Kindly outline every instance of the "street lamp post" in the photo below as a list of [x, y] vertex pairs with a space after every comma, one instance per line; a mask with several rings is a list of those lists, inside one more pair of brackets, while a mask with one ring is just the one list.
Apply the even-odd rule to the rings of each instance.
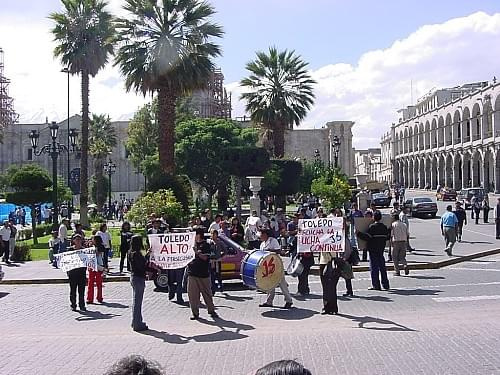
[[[52, 160], [52, 176], [53, 192], [52, 196], [53, 210], [53, 224], [56, 225], [58, 224], [57, 179], [57, 161], [60, 153], [65, 152], [69, 152], [69, 148], [65, 145], [57, 142], [57, 139], [59, 127], [56, 122], [52, 122], [50, 126], [49, 125], [51, 139], [51, 143], [44, 145], [38, 150], [38, 144], [40, 133], [38, 130], [31, 130], [29, 134], [30, 141], [35, 155], [39, 156], [42, 154], [49, 154]], [[76, 144], [77, 132], [75, 129], [71, 129], [70, 134], [70, 142], [71, 148], [73, 151]]]
[[338, 159], [340, 148], [341, 142], [338, 136], [335, 135], [332, 140], [332, 145], [334, 153], [334, 167], [337, 168], [338, 168]]
[[112, 195], [112, 189], [111, 180], [112, 176], [116, 171], [116, 164], [110, 160], [105, 164], [104, 165], [104, 170], [105, 172], [108, 176], [108, 219], [111, 220], [112, 218], [112, 213], [111, 208], [112, 198], [111, 193]]
[[[67, 141], [68, 145], [70, 144], [71, 140], [70, 117], [70, 96], [69, 98], [70, 92], [70, 72], [69, 68], [65, 67], [60, 71], [67, 74]], [[70, 155], [68, 151], [67, 156], [67, 183], [69, 187], [70, 185]], [[71, 209], [73, 209], [73, 195], [71, 198]]]

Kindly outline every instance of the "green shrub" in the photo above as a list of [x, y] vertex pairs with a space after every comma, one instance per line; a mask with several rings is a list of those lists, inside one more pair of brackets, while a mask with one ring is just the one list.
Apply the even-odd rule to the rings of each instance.
[[31, 254], [31, 250], [29, 246], [23, 243], [20, 243], [15, 245], [14, 251], [11, 257], [13, 260], [18, 262], [21, 261], [31, 261], [32, 259]]
[[192, 198], [192, 191], [191, 186], [189, 179], [186, 175], [172, 175], [164, 173], [159, 169], [156, 173], [153, 173], [150, 177], [148, 184], [148, 191], [154, 192], [159, 190], [166, 189], [171, 190], [177, 200], [181, 204], [184, 209], [188, 209], [189, 205], [191, 204]]
[[137, 199], [136, 203], [132, 207], [130, 211], [126, 215], [126, 219], [135, 224], [145, 227], [149, 218], [152, 213], [165, 217], [171, 227], [185, 224], [186, 217], [182, 205], [179, 203], [171, 190], [160, 190], [156, 192], [148, 192]]
[[35, 230], [37, 238], [38, 237], [43, 237], [43, 236], [51, 234], [52, 229], [52, 225], [50, 224], [41, 224], [37, 226], [36, 226]]

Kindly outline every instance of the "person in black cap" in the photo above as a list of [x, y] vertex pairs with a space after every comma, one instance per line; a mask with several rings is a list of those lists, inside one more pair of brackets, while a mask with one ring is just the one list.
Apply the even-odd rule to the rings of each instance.
[[[67, 272], [68, 277], [70, 286], [70, 297], [71, 309], [76, 312], [76, 294], [78, 289], [78, 296], [79, 306], [81, 311], [86, 311], [85, 302], [86, 271], [88, 269], [85, 267], [80, 267], [71, 270]], [[75, 250], [79, 250], [83, 248], [83, 240], [82, 236], [77, 234], [73, 239], [74, 246], [69, 249], [71, 251]]]

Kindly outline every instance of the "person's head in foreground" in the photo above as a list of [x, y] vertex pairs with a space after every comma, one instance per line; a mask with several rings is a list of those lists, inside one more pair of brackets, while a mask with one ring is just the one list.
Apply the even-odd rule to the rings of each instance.
[[121, 359], [112, 366], [105, 374], [106, 375], [161, 375], [165, 374], [161, 366], [157, 362], [148, 360], [143, 357], [139, 355], [131, 355]]
[[256, 371], [255, 375], [312, 375], [312, 373], [301, 364], [293, 360], [281, 360], [279, 361], [272, 362], [261, 368]]

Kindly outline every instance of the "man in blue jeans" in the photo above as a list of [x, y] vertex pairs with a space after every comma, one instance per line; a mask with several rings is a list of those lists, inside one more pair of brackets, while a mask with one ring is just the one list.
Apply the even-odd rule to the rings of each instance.
[[[388, 291], [389, 287], [389, 283], [385, 264], [384, 251], [386, 245], [386, 241], [390, 238], [390, 233], [388, 228], [381, 222], [382, 216], [381, 212], [377, 210], [374, 213], [374, 223], [371, 223], [366, 233], [362, 232], [358, 232], [357, 235], [363, 240], [367, 241], [367, 248], [369, 253], [371, 278], [372, 282], [372, 287], [368, 290], [381, 290], [381, 282], [383, 288]], [[380, 274], [380, 280], [379, 277], [379, 272]]]

